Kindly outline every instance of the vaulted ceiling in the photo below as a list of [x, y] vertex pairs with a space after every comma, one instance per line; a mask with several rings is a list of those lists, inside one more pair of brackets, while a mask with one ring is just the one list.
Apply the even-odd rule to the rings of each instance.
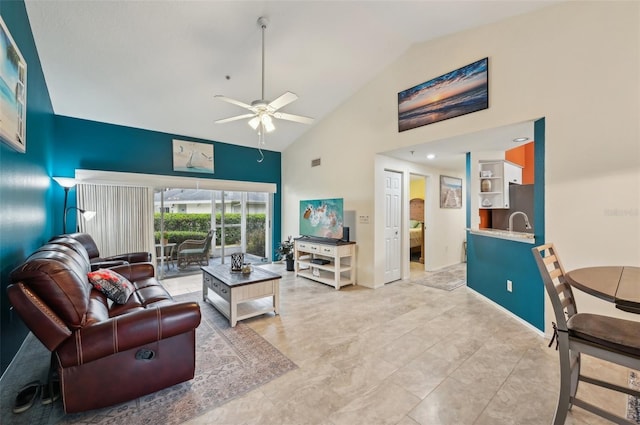
[[[299, 99], [283, 108], [283, 112], [314, 117], [317, 123], [407, 50], [411, 45], [534, 10], [551, 4], [543, 1], [101, 1], [60, 1], [26, 0], [26, 6], [55, 114], [255, 147], [258, 138], [244, 120], [223, 124], [214, 124], [215, 120], [246, 112], [239, 107], [213, 98], [219, 93], [248, 103], [261, 97], [261, 31], [256, 20], [262, 15], [269, 19], [265, 40], [265, 98], [272, 100], [286, 91], [297, 93]], [[309, 129], [308, 125], [276, 120], [276, 131], [267, 135], [267, 149], [281, 151]]]

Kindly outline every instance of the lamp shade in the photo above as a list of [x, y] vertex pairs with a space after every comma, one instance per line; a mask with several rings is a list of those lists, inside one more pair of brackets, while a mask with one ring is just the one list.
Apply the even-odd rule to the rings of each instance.
[[74, 178], [66, 177], [52, 177], [59, 185], [65, 188], [69, 188], [74, 187], [77, 183], [77, 182]]
[[275, 130], [275, 126], [273, 123], [272, 117], [270, 115], [264, 114], [263, 113], [261, 120], [264, 127], [267, 133], [268, 132], [269, 133]]
[[260, 122], [260, 118], [257, 116], [255, 116], [255, 117], [248, 121], [249, 126], [254, 130], [257, 130], [258, 126]]
[[63, 233], [66, 233], [66, 227], [67, 215], [69, 211], [73, 210], [77, 210], [80, 214], [80, 215], [85, 221], [89, 221], [96, 217], [96, 212], [94, 211], [85, 210], [74, 206], [65, 209], [63, 219]]
[[95, 211], [91, 211], [83, 210], [79, 209], [83, 218], [87, 221], [88, 221], [92, 220], [96, 216], [96, 212]]

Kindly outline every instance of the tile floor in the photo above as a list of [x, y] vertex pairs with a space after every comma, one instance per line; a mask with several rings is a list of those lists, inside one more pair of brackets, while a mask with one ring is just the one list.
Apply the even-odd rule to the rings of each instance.
[[[550, 424], [554, 413], [559, 378], [556, 351], [547, 347], [547, 340], [464, 287], [449, 292], [403, 281], [395, 282], [375, 290], [351, 285], [338, 291], [331, 287], [303, 278], [296, 278], [280, 264], [264, 266], [282, 274], [280, 316], [270, 314], [243, 321], [297, 364], [299, 368], [185, 424], [324, 424], [328, 425], [379, 424], [417, 425], [455, 424], [493, 425]], [[581, 395], [624, 416], [626, 396], [612, 397], [586, 384], [581, 384]], [[164, 280], [165, 285], [174, 295], [201, 290], [201, 275]], [[604, 372], [626, 385], [628, 370], [612, 368], [587, 357], [582, 369], [600, 377]], [[576, 425], [591, 425], [609, 423], [575, 407], [565, 423]], [[419, 266], [412, 265], [412, 279], [425, 277]]]

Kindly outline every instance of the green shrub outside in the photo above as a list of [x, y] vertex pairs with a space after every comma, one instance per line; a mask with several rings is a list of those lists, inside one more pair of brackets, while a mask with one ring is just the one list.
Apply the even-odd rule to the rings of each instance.
[[[211, 214], [207, 213], [164, 213], [164, 223], [165, 233], [169, 242], [179, 244], [189, 239], [201, 240], [205, 238], [211, 227]], [[264, 256], [265, 250], [265, 221], [266, 215], [262, 213], [247, 215], [247, 253]], [[240, 245], [241, 231], [239, 226], [241, 222], [241, 214], [237, 213], [225, 214], [225, 225], [237, 224], [237, 227], [225, 227], [225, 245]], [[160, 213], [154, 213], [155, 242], [159, 243], [161, 238], [160, 229]], [[221, 246], [221, 233], [218, 227], [215, 246]], [[215, 223], [219, 226], [221, 221], [221, 216], [218, 212]]]

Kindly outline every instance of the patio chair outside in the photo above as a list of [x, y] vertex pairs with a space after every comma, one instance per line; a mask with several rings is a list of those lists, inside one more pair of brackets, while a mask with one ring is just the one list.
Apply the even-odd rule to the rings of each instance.
[[189, 264], [194, 263], [205, 266], [208, 265], [210, 248], [214, 233], [211, 229], [204, 240], [186, 240], [178, 246], [177, 255], [177, 263], [179, 268], [182, 269], [186, 268]]

